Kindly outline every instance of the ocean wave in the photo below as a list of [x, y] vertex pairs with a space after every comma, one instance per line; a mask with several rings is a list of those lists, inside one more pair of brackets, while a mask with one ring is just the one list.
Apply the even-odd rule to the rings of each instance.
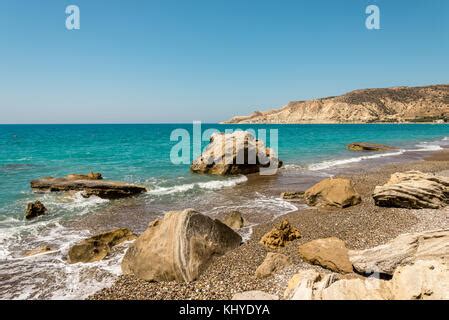
[[242, 175], [237, 177], [224, 180], [215, 180], [204, 182], [200, 182], [178, 185], [170, 187], [158, 187], [148, 192], [149, 194], [158, 195], [165, 195], [185, 192], [197, 188], [208, 190], [219, 190], [223, 188], [233, 187], [237, 185], [245, 182], [248, 180], [247, 177]]

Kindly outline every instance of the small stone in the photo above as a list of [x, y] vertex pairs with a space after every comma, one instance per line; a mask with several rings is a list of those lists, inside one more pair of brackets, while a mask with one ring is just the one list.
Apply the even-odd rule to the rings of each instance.
[[268, 277], [281, 270], [290, 264], [290, 260], [287, 255], [277, 253], [273, 253], [269, 252], [266, 257], [262, 264], [257, 268], [255, 273], [256, 277], [260, 278], [264, 278]]
[[35, 201], [34, 203], [28, 203], [26, 210], [26, 213], [25, 218], [29, 220], [45, 214], [47, 211], [46, 207], [39, 201]]

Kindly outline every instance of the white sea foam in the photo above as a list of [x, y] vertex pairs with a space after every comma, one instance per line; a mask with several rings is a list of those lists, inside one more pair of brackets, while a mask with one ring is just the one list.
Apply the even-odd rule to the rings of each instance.
[[223, 188], [232, 187], [245, 182], [248, 180], [247, 177], [242, 175], [237, 177], [224, 180], [215, 180], [204, 182], [191, 183], [187, 184], [177, 185], [170, 187], [158, 187], [148, 192], [149, 194], [160, 195], [164, 195], [177, 193], [184, 192], [197, 188], [208, 190], [219, 190]]

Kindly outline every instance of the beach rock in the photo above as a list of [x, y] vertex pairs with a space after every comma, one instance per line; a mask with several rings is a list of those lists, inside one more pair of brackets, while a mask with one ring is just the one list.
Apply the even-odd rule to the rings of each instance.
[[72, 264], [80, 262], [86, 263], [98, 261], [104, 259], [110, 252], [113, 247], [125, 241], [135, 240], [136, 236], [131, 231], [125, 228], [121, 228], [94, 236], [81, 241], [70, 248], [68, 254], [68, 262]]
[[47, 211], [46, 207], [39, 201], [35, 201], [34, 203], [28, 203], [27, 206], [26, 211], [25, 218], [29, 220], [45, 214]]
[[367, 279], [343, 279], [335, 282], [328, 287], [322, 290], [321, 297], [322, 300], [389, 300], [393, 298], [391, 291], [391, 282], [368, 277]]
[[157, 220], [150, 224], [148, 228], [130, 247], [123, 258], [121, 266], [124, 274], [133, 274], [139, 278], [150, 281], [167, 281], [190, 282], [196, 279], [206, 267], [212, 256], [224, 254], [228, 251], [238, 247], [241, 243], [242, 239], [236, 232], [218, 220], [214, 220], [191, 209], [181, 211], [167, 212], [162, 220]]
[[284, 298], [292, 300], [313, 300], [313, 296], [314, 284], [321, 279], [321, 274], [313, 269], [303, 270], [296, 274], [289, 280], [287, 288], [284, 293]]
[[376, 247], [364, 250], [349, 250], [349, 258], [352, 263], [354, 268], [360, 273], [370, 274], [374, 272], [383, 274], [392, 275], [398, 266], [412, 263], [418, 260], [428, 259], [432, 260], [449, 259], [449, 230], [439, 230], [435, 231], [429, 231], [417, 233], [410, 233], [401, 235], [387, 243]]
[[292, 201], [299, 201], [304, 200], [304, 191], [299, 191], [297, 192], [285, 192], [281, 193], [281, 198], [285, 200]]
[[51, 251], [52, 251], [52, 248], [50, 246], [46, 245], [42, 245], [42, 246], [37, 247], [33, 249], [23, 252], [23, 256], [32, 256], [44, 253]]
[[267, 233], [261, 238], [260, 243], [272, 249], [276, 249], [280, 247], [284, 247], [287, 242], [293, 241], [301, 237], [299, 230], [296, 228], [291, 226], [288, 220], [283, 220], [280, 224]]
[[290, 260], [287, 255], [277, 253], [273, 253], [269, 252], [263, 262], [256, 270], [255, 274], [257, 278], [264, 278], [268, 277], [281, 270], [290, 264]]
[[111, 181], [107, 181], [100, 179], [93, 179], [94, 175], [90, 178], [80, 179], [76, 179], [77, 177], [73, 175], [63, 178], [55, 178], [49, 177], [31, 181], [31, 188], [36, 192], [55, 192], [78, 191], [82, 191], [84, 197], [97, 196], [106, 199], [115, 199], [133, 196], [147, 191], [145, 187], [122, 182]]
[[244, 225], [244, 220], [240, 212], [238, 211], [233, 211], [226, 215], [224, 219], [223, 218], [223, 223], [233, 229], [239, 229], [243, 227]]
[[352, 151], [387, 151], [397, 149], [397, 148], [390, 146], [381, 144], [362, 142], [355, 142], [350, 144], [349, 145], [348, 143], [347, 148]]
[[351, 263], [348, 256], [348, 251], [343, 241], [335, 237], [330, 237], [332, 238], [319, 239], [311, 241], [299, 246], [299, 254], [303, 260], [330, 270], [341, 273], [350, 273], [353, 271]]
[[235, 294], [232, 298], [232, 300], [279, 300], [279, 297], [262, 291], [258, 291], [257, 290], [253, 291], [248, 291], [240, 293]]
[[263, 141], [255, 139], [251, 133], [244, 131], [237, 131], [232, 133], [215, 133], [211, 136], [209, 144], [203, 153], [196, 159], [192, 163], [191, 168], [192, 172], [220, 175], [250, 174], [259, 172], [262, 174], [272, 174], [276, 173], [278, 168], [282, 166], [282, 162], [277, 157], [273, 150], [265, 147]]
[[440, 299], [449, 300], [449, 270], [448, 265], [441, 260], [419, 260], [410, 265], [399, 266], [396, 270], [391, 281], [392, 283], [392, 292], [395, 299], [402, 300], [435, 300]]
[[91, 172], [86, 175], [80, 174], [71, 174], [66, 177], [66, 179], [71, 180], [102, 180], [102, 174], [100, 173], [95, 173]]
[[373, 195], [376, 206], [387, 207], [394, 207], [414, 209], [419, 209], [426, 208], [437, 209], [446, 206], [449, 202], [449, 178], [428, 173], [424, 173], [417, 171], [410, 171], [402, 173], [396, 173], [392, 174], [389, 181], [384, 186], [376, 186]]
[[356, 191], [351, 180], [340, 178], [329, 178], [321, 181], [305, 191], [304, 197], [307, 203], [312, 206], [327, 207], [336, 207], [343, 208], [359, 204], [361, 201], [361, 197]]

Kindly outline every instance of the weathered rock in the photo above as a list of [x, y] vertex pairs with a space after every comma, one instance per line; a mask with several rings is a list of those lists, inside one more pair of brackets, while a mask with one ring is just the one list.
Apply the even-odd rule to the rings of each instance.
[[80, 174], [71, 174], [66, 177], [66, 179], [71, 180], [102, 180], [102, 174], [100, 173], [95, 173], [91, 172], [86, 175]]
[[322, 290], [321, 297], [322, 300], [388, 300], [393, 298], [391, 291], [391, 286], [390, 282], [373, 278], [368, 278], [366, 279], [343, 279], [335, 282], [328, 287]]
[[240, 293], [235, 294], [232, 298], [232, 300], [279, 300], [279, 297], [262, 291], [258, 291], [257, 290], [253, 291], [248, 291]]
[[417, 171], [410, 171], [408, 172], [392, 174], [390, 179], [385, 185], [376, 187], [373, 194], [374, 201], [377, 206], [388, 207], [413, 208], [414, 209], [429, 208], [436, 209], [445, 206], [449, 203], [449, 178], [432, 174], [428, 174]]
[[395, 299], [402, 300], [424, 300], [430, 299], [434, 300], [439, 299], [449, 300], [449, 266], [441, 260], [419, 260], [410, 265], [399, 266], [394, 273], [392, 281], [392, 292]]
[[239, 229], [243, 227], [244, 225], [244, 219], [239, 211], [233, 211], [226, 215], [224, 219], [223, 218], [223, 223], [233, 229]]
[[77, 177], [73, 175], [63, 178], [54, 178], [50, 177], [31, 181], [31, 188], [36, 192], [54, 192], [77, 191], [82, 191], [84, 197], [97, 196], [106, 199], [114, 199], [127, 197], [139, 194], [147, 191], [145, 187], [122, 182], [111, 181], [107, 181], [100, 179], [93, 179], [96, 174], [92, 174], [92, 178], [76, 179]]
[[260, 172], [267, 174], [272, 174], [276, 173], [277, 169], [282, 166], [282, 163], [277, 157], [273, 150], [265, 147], [263, 141], [255, 139], [249, 132], [243, 131], [238, 131], [231, 133], [216, 133], [211, 136], [210, 143], [202, 154], [192, 162], [191, 169], [193, 172], [220, 175], [224, 175], [247, 174]]
[[296, 192], [285, 192], [281, 193], [281, 198], [285, 200], [292, 201], [299, 201], [304, 200], [304, 193], [303, 191], [300, 191]]
[[324, 268], [341, 273], [351, 273], [353, 269], [348, 256], [348, 251], [343, 241], [335, 237], [320, 239], [314, 240], [299, 246], [299, 254], [301, 258], [310, 263], [322, 266]]
[[125, 228], [119, 229], [97, 235], [81, 241], [70, 248], [68, 254], [68, 263], [76, 263], [81, 262], [86, 263], [98, 261], [104, 259], [110, 252], [113, 247], [123, 242], [135, 239], [136, 237], [131, 231]]
[[154, 221], [142, 235], [129, 248], [122, 261], [122, 271], [126, 274], [133, 274], [139, 278], [151, 281], [169, 281], [173, 280], [189, 282], [195, 280], [206, 267], [211, 257], [215, 255], [220, 255], [239, 246], [243, 240], [236, 232], [218, 220], [214, 220], [191, 209], [176, 211], [166, 213], [163, 219]]
[[397, 149], [397, 148], [390, 146], [381, 144], [362, 142], [355, 142], [350, 144], [349, 145], [348, 143], [347, 148], [352, 151], [387, 151]]
[[46, 207], [39, 201], [35, 201], [34, 203], [28, 203], [27, 206], [25, 216], [25, 218], [29, 220], [45, 214], [47, 211]]
[[357, 193], [351, 180], [340, 178], [329, 178], [321, 181], [305, 191], [304, 197], [307, 203], [312, 206], [327, 207], [336, 207], [343, 208], [359, 204], [361, 201], [361, 196]]
[[268, 277], [281, 270], [290, 264], [290, 260], [287, 255], [277, 253], [273, 253], [269, 252], [261, 265], [257, 268], [255, 273], [256, 277], [260, 278], [264, 278]]
[[283, 220], [280, 224], [267, 233], [261, 238], [260, 243], [272, 249], [276, 249], [280, 247], [284, 247], [287, 242], [293, 241], [301, 237], [299, 230], [296, 228], [291, 226], [287, 220]]
[[354, 250], [349, 250], [349, 258], [356, 270], [361, 273], [370, 274], [374, 272], [384, 274], [392, 275], [399, 265], [410, 264], [417, 260], [428, 259], [434, 260], [437, 259], [449, 259], [449, 230], [438, 230], [436, 231], [429, 231], [418, 233], [414, 233], [404, 234], [399, 236], [386, 244], [372, 248], [358, 251]]
[[32, 256], [49, 252], [50, 251], [52, 251], [52, 249], [50, 246], [46, 245], [42, 245], [42, 246], [37, 247], [30, 250], [28, 250], [23, 252], [23, 256]]
[[315, 283], [321, 279], [321, 274], [313, 269], [308, 270], [303, 270], [296, 274], [289, 280], [287, 288], [284, 293], [284, 298], [294, 300], [313, 300], [313, 288]]

